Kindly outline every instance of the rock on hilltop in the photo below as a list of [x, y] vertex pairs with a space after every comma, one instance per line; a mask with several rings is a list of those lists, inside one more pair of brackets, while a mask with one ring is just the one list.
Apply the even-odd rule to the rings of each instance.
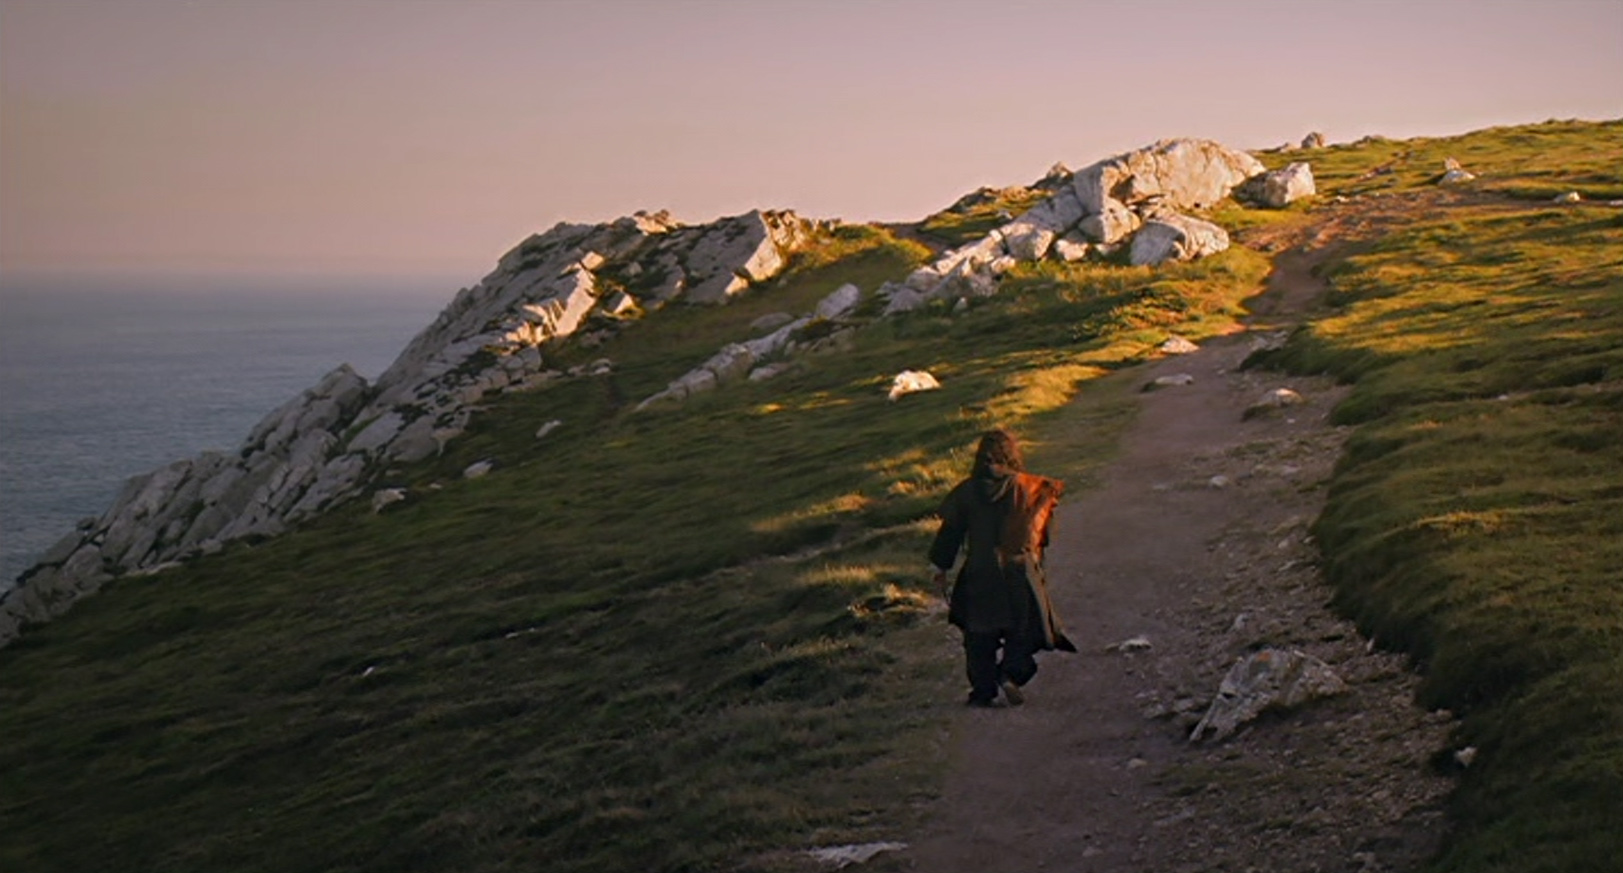
[[1199, 257], [1224, 250], [1229, 243], [1226, 231], [1214, 224], [1179, 211], [1209, 208], [1229, 195], [1237, 186], [1266, 172], [1262, 164], [1250, 155], [1205, 139], [1172, 139], [1097, 162], [1064, 180], [1064, 167], [1056, 167], [1041, 186], [1055, 193], [981, 239], [952, 251], [910, 275], [905, 282], [881, 290], [889, 299], [887, 312], [907, 311], [931, 299], [992, 294], [998, 277], [1020, 262], [1052, 257], [1069, 261], [1114, 254], [1122, 244], [1129, 244], [1129, 261], [1137, 266]]

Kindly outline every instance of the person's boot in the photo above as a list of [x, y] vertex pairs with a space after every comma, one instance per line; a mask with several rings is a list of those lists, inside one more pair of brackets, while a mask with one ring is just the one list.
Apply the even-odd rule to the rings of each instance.
[[1010, 706], [1019, 706], [1025, 702], [1025, 696], [1021, 687], [1010, 679], [1004, 678], [1001, 682], [1001, 687], [1004, 697]]

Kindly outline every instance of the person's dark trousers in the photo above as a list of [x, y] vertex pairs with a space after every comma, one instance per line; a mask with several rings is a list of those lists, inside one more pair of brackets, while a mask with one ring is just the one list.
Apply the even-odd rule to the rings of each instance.
[[[966, 661], [966, 671], [971, 687], [971, 699], [988, 703], [998, 697], [1001, 679], [1006, 678], [1018, 685], [1025, 685], [1038, 672], [1034, 655], [1037, 648], [1028, 641], [1015, 638], [1006, 639], [1002, 632], [975, 633], [965, 632], [963, 638]], [[1004, 653], [1000, 665], [998, 657], [1000, 647]]]

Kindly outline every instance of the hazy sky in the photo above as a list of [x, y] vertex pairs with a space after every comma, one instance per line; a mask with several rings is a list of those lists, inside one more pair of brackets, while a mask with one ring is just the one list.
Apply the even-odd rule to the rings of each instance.
[[561, 220], [595, 222], [662, 207], [694, 223], [763, 206], [851, 220], [917, 220], [978, 186], [1029, 183], [1058, 160], [1075, 167], [1169, 136], [1204, 136], [1243, 148], [1270, 147], [1319, 129], [1331, 140], [1443, 135], [1499, 124], [1623, 116], [1623, 0], [1190, 0], [1183, 2], [1000, 0], [596, 0], [0, 0], [0, 269], [64, 269], [442, 273], [476, 280], [514, 243]]

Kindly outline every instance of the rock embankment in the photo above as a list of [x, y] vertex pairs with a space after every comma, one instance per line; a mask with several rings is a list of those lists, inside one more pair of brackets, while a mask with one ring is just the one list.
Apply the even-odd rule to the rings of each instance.
[[546, 345], [585, 331], [612, 333], [638, 313], [678, 302], [717, 304], [780, 272], [793, 252], [806, 244], [820, 225], [789, 212], [754, 211], [704, 225], [684, 226], [665, 213], [639, 214], [601, 225], [562, 224], [526, 240], [502, 257], [493, 273], [461, 292], [373, 384], [344, 364], [263, 419], [235, 452], [207, 452], [131, 479], [106, 513], [78, 524], [0, 597], [0, 645], [6, 644], [27, 624], [49, 620], [117, 576], [154, 572], [235, 541], [269, 537], [360, 494], [382, 468], [432, 457], [466, 428], [474, 404], [489, 394], [536, 385], [567, 375], [546, 367]]

